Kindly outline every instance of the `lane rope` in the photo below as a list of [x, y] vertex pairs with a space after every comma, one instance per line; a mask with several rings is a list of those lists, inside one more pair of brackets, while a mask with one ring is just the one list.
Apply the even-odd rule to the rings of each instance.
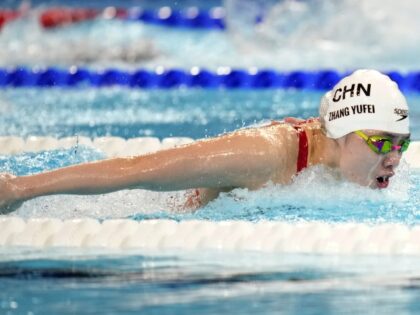
[[[67, 69], [52, 67], [43, 69], [19, 67], [10, 69], [0, 68], [0, 88], [15, 87], [41, 87], [45, 88], [52, 87], [100, 87], [119, 86], [131, 88], [154, 89], [170, 89], [183, 87], [194, 88], [215, 89], [219, 88], [228, 89], [289, 89], [329, 90], [349, 73], [332, 70], [325, 70], [313, 71], [299, 70], [284, 72], [272, 69], [260, 69], [256, 68], [238, 69], [227, 67], [220, 67], [213, 71], [195, 66], [188, 70], [174, 68], [170, 69], [160, 66], [153, 70], [147, 69], [138, 69], [131, 71], [115, 69], [94, 70], [86, 68], [73, 66]], [[397, 83], [402, 91], [420, 92], [420, 71], [415, 71], [404, 73], [393, 72], [384, 72]]]
[[74, 8], [50, 8], [46, 10], [41, 14], [39, 19], [40, 23], [43, 27], [48, 29], [80, 22], [100, 17], [107, 19], [114, 19], [116, 18], [131, 21], [140, 21], [146, 23], [172, 27], [200, 28], [221, 30], [225, 29], [225, 9], [222, 7], [215, 7], [208, 10], [200, 9], [196, 7], [189, 7], [185, 9], [177, 10], [166, 6], [154, 10], [137, 7], [127, 9], [125, 8], [108, 7], [104, 9]]
[[[86, 137], [77, 136], [61, 138], [32, 136], [25, 138], [14, 136], [2, 136], [0, 139], [0, 155], [4, 155], [19, 154], [27, 152], [37, 152], [49, 150], [68, 149], [83, 145], [89, 147], [102, 151], [108, 157], [118, 157], [139, 155], [190, 143], [195, 139], [184, 137], [176, 137], [164, 138], [161, 142], [158, 138], [152, 137], [142, 137], [127, 139], [116, 137], [99, 137], [93, 139]], [[412, 168], [420, 169], [420, 141], [413, 141], [410, 145], [408, 150], [402, 156]]]
[[[207, 10], [196, 7], [190, 7], [179, 10], [165, 6], [155, 9], [147, 9], [139, 7], [127, 8], [108, 7], [101, 9], [93, 8], [50, 7], [42, 11], [39, 16], [39, 23], [44, 29], [49, 29], [66, 26], [99, 18], [108, 20], [113, 19], [117, 19], [129, 21], [135, 21], [169, 27], [178, 27], [202, 29], [222, 30], [226, 28], [225, 17], [225, 9], [222, 7], [214, 7]], [[0, 29], [8, 23], [16, 19], [27, 15], [28, 11], [23, 12], [19, 10], [0, 9]]]
[[340, 223], [330, 224], [318, 222], [299, 222], [295, 223], [268, 221], [253, 222], [243, 221], [227, 221], [215, 222], [200, 220], [183, 221], [163, 220], [155, 220], [137, 221], [124, 219], [99, 221], [94, 219], [76, 219], [70, 220], [48, 219], [31, 219], [26, 221], [17, 217], [0, 217], [0, 247], [35, 247], [42, 248], [55, 247], [129, 249], [164, 250], [201, 250], [205, 249], [225, 251], [246, 251], [276, 253], [299, 253], [347, 255], [351, 254], [388, 255], [420, 255], [420, 226], [409, 227], [401, 224], [381, 224], [372, 226], [362, 223]]
[[4, 25], [5, 26], [8, 23], [13, 21], [17, 19], [21, 16], [21, 12], [16, 10], [4, 9], [0, 9], [0, 31]]

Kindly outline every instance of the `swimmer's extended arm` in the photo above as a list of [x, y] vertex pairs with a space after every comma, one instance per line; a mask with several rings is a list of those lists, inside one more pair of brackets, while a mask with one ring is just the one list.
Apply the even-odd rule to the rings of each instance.
[[[270, 180], [283, 164], [281, 160], [287, 156], [278, 144], [282, 139], [282, 134], [256, 129], [246, 129], [234, 133], [207, 140], [198, 141], [188, 145], [172, 149], [159, 151], [155, 153], [129, 158], [118, 158], [83, 164], [68, 167], [34, 175], [10, 178], [7, 184], [13, 195], [10, 199], [25, 200], [44, 195], [59, 194], [97, 194], [110, 192], [122, 189], [138, 188], [161, 191], [179, 190], [198, 187], [209, 188], [238, 187], [250, 187], [262, 184]], [[7, 199], [0, 187], [0, 207], [2, 199]]]

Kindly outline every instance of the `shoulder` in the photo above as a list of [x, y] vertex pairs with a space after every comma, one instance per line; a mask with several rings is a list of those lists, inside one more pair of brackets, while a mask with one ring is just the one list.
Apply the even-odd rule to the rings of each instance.
[[233, 134], [242, 135], [247, 135], [255, 138], [259, 138], [263, 141], [267, 141], [273, 148], [285, 143], [291, 135], [295, 132], [293, 127], [289, 124], [285, 123], [282, 121], [271, 121], [263, 125], [255, 126], [237, 130]]

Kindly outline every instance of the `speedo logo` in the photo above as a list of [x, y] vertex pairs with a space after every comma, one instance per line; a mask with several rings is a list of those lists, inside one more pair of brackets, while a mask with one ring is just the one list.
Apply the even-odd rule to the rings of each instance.
[[371, 92], [371, 85], [370, 83], [365, 86], [361, 83], [356, 83], [358, 84], [353, 84], [349, 86], [346, 86], [346, 85], [335, 90], [333, 99], [331, 99], [335, 102], [346, 99], [346, 95], [350, 96], [348, 97], [360, 96], [363, 91], [363, 95], [370, 96]]
[[396, 108], [394, 108], [394, 114], [401, 116], [401, 118], [395, 121], [400, 121], [406, 119], [408, 116], [408, 110]]

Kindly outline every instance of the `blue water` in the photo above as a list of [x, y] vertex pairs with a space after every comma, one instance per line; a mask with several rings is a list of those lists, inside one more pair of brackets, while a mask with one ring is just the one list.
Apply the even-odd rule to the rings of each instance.
[[[317, 116], [319, 104], [322, 92], [291, 90], [193, 90], [144, 90], [113, 88], [111, 89], [12, 89], [0, 90], [0, 135], [49, 135], [60, 137], [77, 135], [93, 137], [102, 136], [117, 136], [125, 138], [144, 136], [152, 136], [162, 138], [174, 136], [191, 137], [195, 139], [215, 135], [242, 127], [272, 119], [281, 119], [288, 116], [301, 117]], [[408, 94], [407, 99], [410, 105], [411, 131], [413, 140], [420, 140], [420, 94]]]
[[[152, 252], [69, 249], [2, 248], [0, 252], [0, 314], [236, 314], [416, 314], [419, 309], [419, 257], [380, 256], [274, 255], [249, 252]], [[229, 10], [231, 27], [227, 32], [171, 29], [138, 23], [98, 20], [51, 31], [40, 30], [35, 13], [4, 28], [0, 34], [0, 65], [59, 66], [82, 65], [94, 68], [117, 67], [128, 69], [144, 66], [153, 68], [157, 66], [180, 67], [256, 66], [283, 69], [314, 69], [331, 67], [345, 71], [359, 67], [374, 67], [385, 70], [412, 70], [418, 67], [418, 40], [413, 29], [418, 29], [417, 1], [407, 1], [396, 8], [393, 1], [375, 1], [352, 7], [353, 1], [296, 1], [297, 8], [280, 5], [266, 15], [265, 22], [254, 29], [255, 3], [261, 5], [263, 1], [224, 1]], [[109, 89], [14, 89], [0, 90], [0, 135], [29, 136], [118, 136], [123, 137], [154, 136], [161, 139], [169, 136], [208, 137], [269, 119], [280, 119], [286, 116], [308, 117], [317, 115], [320, 92], [271, 90], [263, 91], [213, 91], [197, 90], [149, 91], [113, 88]], [[143, 220], [162, 218], [177, 220], [264, 220], [380, 223], [395, 222], [411, 225], [419, 223], [420, 174], [403, 163], [387, 191], [374, 191], [340, 180], [333, 171], [314, 167], [300, 174], [291, 186], [269, 185], [260, 191], [237, 189], [220, 197], [198, 212], [184, 214], [171, 212], [166, 199], [182, 202], [183, 193], [156, 193], [138, 190], [124, 191], [102, 196], [49, 196], [28, 201], [14, 214], [24, 218], [57, 217], [62, 219], [88, 217], [99, 219], [124, 218]], [[0, 157], [0, 171], [23, 175], [104, 158], [104, 154], [83, 146], [69, 149]], [[420, 116], [419, 95], [407, 95], [411, 108], [412, 138], [420, 141]], [[164, 2], [130, 1], [111, 1], [118, 6], [142, 5], [153, 8]], [[171, 5], [181, 8], [197, 2], [191, 1], [172, 1]], [[1, 5], [17, 7], [17, 1], [8, 0]], [[57, 2], [32, 1], [36, 7]], [[202, 6], [220, 5], [220, 1], [211, 1]], [[98, 6], [110, 3], [93, 1], [89, 5]], [[77, 7], [78, 1], [59, 2]], [[350, 30], [346, 21], [357, 21]], [[115, 53], [115, 47], [122, 47], [123, 53]], [[328, 14], [330, 9], [344, 14]], [[265, 10], [276, 1], [268, 1]]]
[[194, 314], [219, 314], [223, 312], [242, 314], [403, 314], [415, 314], [419, 307], [418, 258], [402, 257], [340, 257], [305, 255], [274, 255], [209, 252], [169, 253], [110, 253], [54, 250], [55, 252], [27, 250], [24, 260], [10, 261], [14, 253], [8, 253], [7, 262], [0, 263], [0, 309], [5, 314]]
[[[89, 251], [73, 249], [38, 250], [23, 248], [0, 248], [0, 310], [6, 314], [97, 314], [99, 309], [103, 314], [183, 314], [187, 313], [216, 314], [227, 312], [246, 314], [352, 314], [357, 313], [376, 314], [415, 313], [418, 308], [418, 257], [337, 257], [326, 255], [277, 255], [229, 252], [151, 252]], [[0, 129], [3, 135], [42, 135], [67, 136], [76, 134], [88, 136], [115, 135], [128, 138], [150, 134], [161, 138], [173, 135], [189, 136], [196, 138], [214, 135], [269, 118], [277, 119], [283, 116], [315, 116], [320, 93], [291, 91], [142, 91], [113, 89], [103, 90], [18, 90], [1, 91], [2, 109]], [[419, 223], [420, 174], [403, 163], [387, 191], [375, 191], [339, 180], [330, 170], [314, 168], [302, 173], [291, 186], [271, 185], [254, 193], [241, 188], [222, 196], [199, 211], [187, 215], [171, 212], [165, 200], [172, 195], [135, 190], [100, 196], [51, 196], [28, 201], [16, 213], [23, 218], [47, 217], [70, 218], [78, 217], [109, 218], [129, 218], [140, 220], [161, 218], [177, 220], [280, 220], [292, 222], [304, 220], [328, 222], [364, 222], [368, 224], [395, 222], [411, 225]], [[67, 149], [0, 157], [0, 171], [23, 175], [104, 158], [103, 153], [81, 146]], [[413, 126], [413, 138], [420, 139], [416, 117]], [[415, 103], [418, 97], [412, 94], [410, 101]], [[182, 202], [183, 194], [174, 195]], [[419, 114], [414, 106], [414, 118]]]

